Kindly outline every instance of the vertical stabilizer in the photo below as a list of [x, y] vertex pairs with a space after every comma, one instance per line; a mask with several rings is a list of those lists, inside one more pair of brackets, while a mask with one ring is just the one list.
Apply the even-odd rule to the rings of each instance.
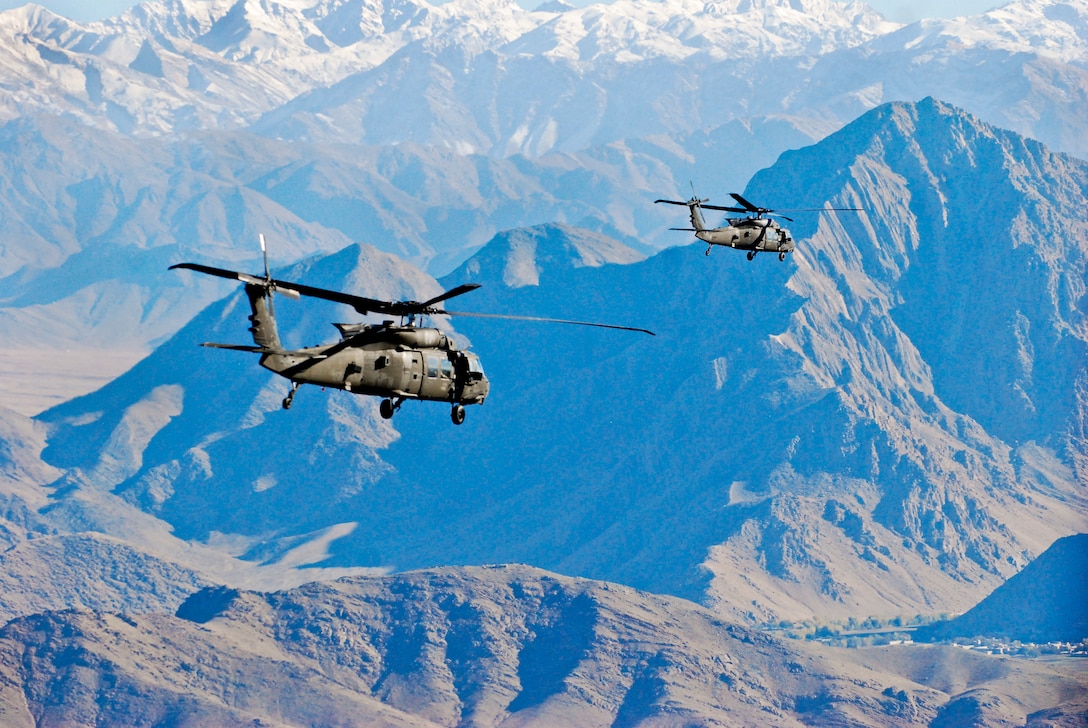
[[691, 224], [695, 231], [701, 231], [706, 230], [706, 226], [702, 217], [700, 208], [701, 200], [694, 198], [688, 202], [690, 212]]
[[255, 344], [263, 348], [274, 349], [282, 349], [271, 304], [271, 290], [264, 286], [248, 283], [244, 287], [250, 302], [252, 312], [249, 318], [251, 322], [250, 330]]

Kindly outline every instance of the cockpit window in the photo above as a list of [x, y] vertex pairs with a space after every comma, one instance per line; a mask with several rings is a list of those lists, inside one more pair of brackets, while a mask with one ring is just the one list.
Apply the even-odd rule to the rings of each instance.
[[453, 379], [453, 363], [448, 359], [443, 359], [441, 362], [441, 366], [442, 374], [444, 378]]
[[475, 355], [467, 355], [468, 365], [468, 372], [473, 373], [484, 374], [480, 360]]

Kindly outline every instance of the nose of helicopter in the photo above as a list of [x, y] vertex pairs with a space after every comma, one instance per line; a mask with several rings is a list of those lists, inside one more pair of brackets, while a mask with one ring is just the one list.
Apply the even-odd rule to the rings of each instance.
[[489, 381], [484, 374], [480, 371], [479, 378], [472, 381], [465, 391], [464, 398], [471, 401], [476, 404], [482, 404], [485, 400], [489, 393], [490, 387]]

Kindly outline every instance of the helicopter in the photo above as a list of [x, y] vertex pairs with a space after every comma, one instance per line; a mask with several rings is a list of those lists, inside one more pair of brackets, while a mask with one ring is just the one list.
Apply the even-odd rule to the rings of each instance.
[[[654, 202], [685, 206], [689, 208], [692, 228], [670, 228], [674, 230], [694, 232], [698, 239], [708, 243], [705, 254], [709, 255], [715, 245], [747, 251], [747, 260], [752, 261], [757, 253], [762, 251], [777, 252], [780, 261], [785, 261], [786, 255], [795, 249], [794, 241], [788, 230], [780, 225], [773, 217], [792, 222], [792, 218], [779, 214], [773, 209], [756, 206], [738, 193], [728, 193], [741, 207], [707, 205], [708, 198], [700, 199], [693, 191], [693, 197], [686, 201], [659, 199]], [[702, 209], [746, 214], [744, 218], [727, 218], [728, 225], [716, 228], [707, 228], [701, 213]], [[786, 210], [790, 212], [812, 212], [828, 210], [858, 210], [858, 208], [807, 208]]]
[[[384, 301], [272, 278], [269, 269], [264, 235], [259, 235], [265, 268], [263, 277], [194, 263], [177, 263], [169, 269], [183, 269], [242, 282], [251, 307], [250, 328], [254, 345], [206, 343], [202, 346], [260, 354], [259, 365], [288, 379], [292, 385], [281, 406], [289, 410], [301, 384], [310, 384], [344, 390], [350, 393], [382, 397], [378, 412], [385, 419], [391, 419], [407, 399], [447, 402], [451, 405], [451, 421], [457, 426], [465, 421], [465, 405], [482, 404], [488, 395], [490, 386], [477, 354], [459, 349], [453, 339], [439, 328], [416, 326], [417, 318], [444, 315], [557, 323], [631, 331], [655, 335], [647, 329], [592, 322], [506, 314], [448, 311], [438, 304], [479, 288], [481, 284], [465, 283], [425, 301]], [[357, 323], [334, 323], [342, 338], [336, 343], [291, 350], [285, 349], [278, 335], [273, 307], [273, 295], [277, 293], [298, 300], [302, 295], [349, 305], [362, 315], [374, 313], [400, 318], [399, 324], [392, 318], [377, 324]]]

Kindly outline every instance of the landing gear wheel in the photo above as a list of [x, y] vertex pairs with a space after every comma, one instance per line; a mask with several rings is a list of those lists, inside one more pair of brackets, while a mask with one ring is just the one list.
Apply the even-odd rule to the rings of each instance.
[[294, 382], [287, 396], [282, 400], [282, 406], [284, 410], [289, 410], [292, 406], [294, 397], [300, 385], [298, 382]]
[[465, 408], [459, 404], [458, 405], [454, 405], [451, 411], [451, 419], [454, 425], [461, 425], [465, 419]]
[[379, 412], [382, 418], [387, 420], [392, 418], [395, 411], [395, 407], [393, 401], [390, 399], [384, 399], [380, 401]]
[[711, 254], [711, 247], [708, 247], [705, 252], [705, 255], [708, 256]]
[[786, 253], [784, 252], [780, 252], [778, 256], [779, 260], [783, 262], [786, 260]]
[[754, 259], [755, 255], [755, 251], [748, 251], [747, 255], [747, 259], [748, 261], [752, 261]]

